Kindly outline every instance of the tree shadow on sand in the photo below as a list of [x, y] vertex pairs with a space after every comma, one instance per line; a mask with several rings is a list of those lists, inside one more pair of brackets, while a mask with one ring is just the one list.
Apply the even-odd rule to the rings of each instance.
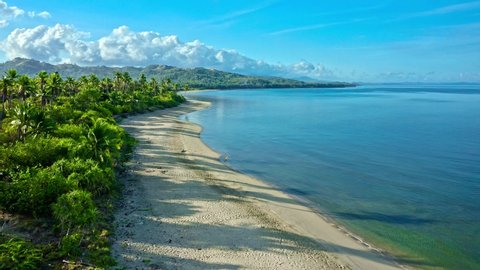
[[[188, 156], [180, 151], [174, 152], [164, 147], [143, 141], [138, 147], [129, 177], [137, 180], [130, 184], [147, 186], [152, 189], [143, 192], [158, 192], [153, 196], [144, 196], [149, 198], [147, 211], [135, 209], [124, 213], [129, 222], [118, 224], [117, 232], [128, 245], [119, 249], [119, 256], [135, 261], [140, 265], [140, 269], [239, 269], [245, 267], [234, 262], [222, 263], [209, 263], [203, 260], [212, 254], [220, 254], [225, 251], [234, 252], [240, 256], [245, 256], [246, 252], [272, 253], [278, 255], [287, 253], [294, 254], [308, 252], [332, 252], [379, 262], [388, 265], [397, 265], [393, 260], [386, 260], [371, 250], [353, 249], [330, 242], [322, 241], [279, 228], [266, 214], [255, 209], [248, 209], [246, 217], [227, 217], [231, 219], [260, 220], [252, 224], [263, 224], [259, 227], [247, 222], [243, 225], [218, 218], [216, 223], [203, 223], [191, 218], [195, 215], [211, 214], [203, 210], [197, 202], [216, 203], [234, 203], [246, 208], [246, 201], [256, 200], [283, 205], [297, 205], [297, 201], [288, 197], [279, 197], [269, 192], [271, 188], [267, 186], [245, 185], [245, 189], [241, 188], [242, 183], [232, 181], [229, 169], [210, 157], [197, 154]], [[339, 213], [345, 218], [373, 219], [378, 221], [414, 223], [428, 222], [401, 216], [396, 217], [373, 213], [352, 214], [348, 213]], [[179, 166], [195, 172], [212, 171], [220, 172], [222, 176], [202, 175], [202, 179], [195, 179], [188, 175], [179, 180], [173, 180], [170, 173], [179, 173]], [[395, 262], [421, 267], [432, 266], [423, 261], [408, 257], [396, 257]], [[198, 134], [177, 127], [169, 129], [167, 134], [198, 137]], [[128, 121], [128, 130], [134, 135], [143, 136], [144, 128], [135, 126], [135, 121]], [[166, 128], [159, 125], [158, 129], [154, 127], [148, 127], [149, 137], [153, 134], [164, 134]], [[170, 121], [174, 121], [179, 114], [187, 113], [188, 109], [180, 108], [175, 113], [169, 112]], [[153, 113], [147, 119], [144, 124], [153, 123], [158, 120]], [[190, 257], [183, 256], [181, 251], [189, 251]], [[165, 250], [178, 250], [178, 254], [173, 252], [166, 254]], [[240, 188], [231, 188], [231, 184]]]
[[[165, 178], [156, 176], [134, 175], [134, 177], [142, 177], [144, 181], [155, 181], [162, 186], [163, 191], [159, 194], [157, 199], [153, 202], [156, 206], [149, 216], [136, 212], [131, 213], [131, 220], [141, 221], [142, 226], [155, 229], [134, 236], [131, 240], [139, 242], [142, 246], [153, 247], [148, 249], [131, 247], [127, 253], [133, 252], [140, 258], [146, 258], [163, 267], [159, 269], [176, 269], [174, 265], [181, 265], [186, 269], [238, 269], [243, 267], [242, 265], [228, 264], [211, 264], [198, 260], [185, 258], [181, 256], [177, 257], [156, 252], [154, 248], [172, 248], [189, 249], [197, 253], [212, 251], [224, 250], [237, 251], [241, 254], [244, 251], [266, 252], [282, 254], [287, 250], [293, 253], [302, 252], [306, 250], [312, 250], [320, 252], [327, 251], [363, 258], [393, 265], [394, 263], [387, 260], [381, 260], [370, 251], [358, 250], [328, 242], [321, 242], [315, 239], [298, 234], [270, 227], [234, 226], [223, 223], [215, 224], [207, 224], [196, 222], [174, 223], [168, 221], [176, 217], [182, 219], [197, 214], [200, 210], [192, 201], [210, 201], [218, 204], [224, 201], [239, 203], [244, 203], [246, 199], [245, 194], [225, 186], [218, 185], [208, 186], [197, 181], [172, 182]], [[396, 257], [395, 261], [401, 264], [406, 264], [416, 266], [433, 266], [423, 261], [408, 257]], [[283, 198], [277, 198], [261, 193], [248, 194], [262, 200], [283, 202]], [[179, 190], [191, 190], [179, 198]], [[163, 241], [153, 240], [151, 235], [160, 236]], [[213, 188], [216, 192], [203, 192], [204, 188]]]

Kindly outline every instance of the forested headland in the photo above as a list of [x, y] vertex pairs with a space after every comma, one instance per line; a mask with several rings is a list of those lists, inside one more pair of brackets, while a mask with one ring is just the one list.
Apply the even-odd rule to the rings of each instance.
[[128, 159], [135, 142], [118, 124], [117, 120], [132, 113], [139, 113], [176, 106], [185, 100], [175, 91], [184, 89], [170, 80], [158, 81], [141, 74], [135, 79], [127, 72], [116, 72], [113, 77], [100, 78], [95, 75], [63, 78], [59, 73], [42, 71], [32, 76], [19, 74], [14, 68], [4, 73], [0, 81], [1, 104], [0, 113], [0, 222], [0, 269], [36, 269], [53, 268], [60, 269], [91, 266], [106, 267], [115, 263], [110, 255], [109, 240], [113, 207], [119, 193], [118, 175], [122, 172], [122, 164]]
[[50, 72], [56, 72], [65, 77], [79, 78], [89, 74], [96, 74], [99, 78], [108, 77], [112, 77], [117, 72], [123, 73], [127, 72], [133, 77], [137, 77], [143, 74], [148, 78], [155, 78], [159, 80], [169, 79], [181, 85], [188, 85], [193, 89], [243, 89], [266, 88], [334, 88], [353, 87], [357, 85], [353, 83], [328, 81], [323, 82], [313, 81], [307, 81], [268, 76], [253, 76], [204, 68], [184, 68], [162, 65], [151, 65], [144, 67], [133, 67], [129, 66], [121, 67], [93, 66], [80, 66], [72, 64], [59, 64], [55, 65], [30, 59], [16, 58], [1, 64], [0, 65], [0, 73], [12, 69], [16, 69], [19, 73], [28, 74], [32, 76], [43, 70]]

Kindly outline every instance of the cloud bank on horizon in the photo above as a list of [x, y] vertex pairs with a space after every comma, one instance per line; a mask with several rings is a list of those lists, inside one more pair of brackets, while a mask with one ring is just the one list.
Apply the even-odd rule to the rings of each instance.
[[108, 35], [95, 40], [89, 40], [89, 33], [82, 32], [70, 25], [57, 24], [51, 27], [42, 25], [31, 28], [23, 28], [12, 31], [2, 43], [2, 49], [10, 60], [16, 57], [30, 58], [51, 63], [73, 63], [81, 65], [132, 66], [143, 66], [155, 64], [163, 64], [186, 68], [193, 67], [204, 67], [239, 73], [272, 76], [321, 78], [330, 79], [334, 78], [333, 73], [322, 66], [303, 61], [292, 65], [272, 64], [250, 58], [232, 50], [218, 49], [204, 44], [198, 40], [183, 43], [176, 35], [162, 35], [154, 31], [134, 32], [126, 26], [121, 26], [115, 29]]

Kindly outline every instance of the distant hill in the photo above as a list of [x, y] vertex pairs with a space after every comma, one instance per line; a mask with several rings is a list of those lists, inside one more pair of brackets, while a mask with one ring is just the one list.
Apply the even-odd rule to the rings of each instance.
[[55, 65], [30, 59], [16, 58], [0, 65], [0, 75], [9, 69], [16, 69], [18, 73], [33, 76], [43, 70], [49, 72], [58, 72], [63, 78], [70, 77], [77, 78], [94, 74], [100, 78], [109, 77], [113, 77], [115, 72], [128, 72], [134, 79], [143, 73], [149, 78], [153, 77], [160, 80], [168, 78], [180, 84], [188, 84], [191, 88], [206, 89], [222, 89], [245, 88], [319, 88], [342, 87], [350, 87], [355, 86], [355, 84], [340, 82], [317, 82], [288, 79], [277, 77], [270, 77], [250, 76], [210, 69], [202, 68], [179, 68], [171, 66], [161, 65], [150, 65], [146, 67], [118, 67], [96, 66], [80, 66], [72, 64], [61, 64]]

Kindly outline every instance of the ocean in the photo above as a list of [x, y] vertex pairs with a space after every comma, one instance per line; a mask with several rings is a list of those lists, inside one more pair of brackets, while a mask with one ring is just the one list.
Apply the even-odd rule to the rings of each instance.
[[233, 168], [269, 183], [295, 196], [372, 244], [395, 255], [400, 262], [427, 269], [480, 269], [480, 85], [425, 85], [372, 85], [341, 89], [263, 89], [191, 92], [184, 95], [188, 98], [210, 101], [212, 105], [209, 109], [189, 114], [181, 118], [204, 126], [201, 139], [216, 151], [229, 157], [227, 164]]

